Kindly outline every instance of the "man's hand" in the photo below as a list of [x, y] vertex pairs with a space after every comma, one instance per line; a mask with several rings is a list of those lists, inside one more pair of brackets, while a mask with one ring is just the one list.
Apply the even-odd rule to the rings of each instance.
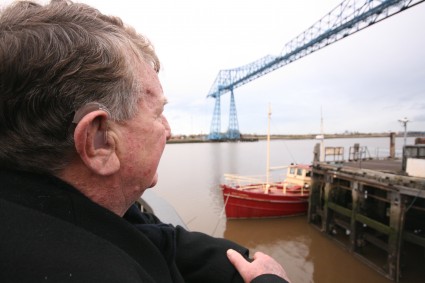
[[227, 252], [227, 256], [230, 261], [235, 267], [238, 271], [243, 279], [245, 283], [249, 283], [255, 278], [263, 274], [273, 274], [283, 278], [287, 281], [290, 282], [290, 281], [285, 271], [281, 265], [275, 260], [271, 257], [265, 254], [260, 252], [256, 252], [253, 257], [253, 261], [251, 262], [247, 261], [242, 255], [234, 250], [230, 249]]

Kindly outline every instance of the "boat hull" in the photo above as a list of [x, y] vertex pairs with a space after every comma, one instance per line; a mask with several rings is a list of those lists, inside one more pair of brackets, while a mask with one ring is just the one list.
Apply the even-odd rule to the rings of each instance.
[[271, 192], [267, 194], [262, 192], [258, 192], [242, 190], [225, 185], [221, 185], [225, 206], [226, 217], [231, 219], [234, 218], [265, 218], [291, 216], [305, 214], [308, 208], [308, 194], [294, 193], [289, 192], [284, 194], [284, 193]]

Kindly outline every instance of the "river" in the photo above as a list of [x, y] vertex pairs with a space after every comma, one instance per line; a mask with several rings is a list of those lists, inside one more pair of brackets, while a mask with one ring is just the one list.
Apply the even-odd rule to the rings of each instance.
[[[157, 186], [153, 190], [173, 206], [190, 230], [203, 232], [216, 237], [223, 237], [237, 242], [251, 249], [251, 252], [262, 251], [276, 258], [285, 268], [293, 283], [331, 283], [335, 282], [354, 283], [362, 282], [387, 283], [392, 282], [357, 259], [322, 234], [315, 228], [307, 223], [306, 216], [272, 219], [250, 220], [226, 220], [223, 208], [223, 201], [219, 187], [225, 172], [246, 175], [265, 175], [267, 142], [263, 141], [257, 142], [169, 144], [167, 144], [158, 170], [159, 178]], [[311, 163], [313, 156], [313, 150], [316, 140], [272, 140], [270, 145], [271, 156], [270, 161], [271, 166], [280, 166], [292, 163]], [[330, 139], [325, 141], [325, 146], [341, 146], [345, 148], [346, 159], [349, 147], [358, 142], [361, 146], [366, 146], [371, 156], [388, 156], [390, 142], [390, 138], [369, 138], [353, 139]], [[403, 143], [403, 138], [396, 138], [396, 151], [400, 156]], [[413, 144], [415, 138], [407, 138], [407, 144]]]

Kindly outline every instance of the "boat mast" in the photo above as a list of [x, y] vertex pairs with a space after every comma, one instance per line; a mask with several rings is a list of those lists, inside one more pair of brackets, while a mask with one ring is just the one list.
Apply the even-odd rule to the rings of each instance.
[[267, 194], [270, 186], [269, 182], [270, 168], [270, 128], [271, 110], [271, 106], [269, 103], [268, 116], [268, 121], [267, 140], [267, 155], [266, 174], [266, 191], [265, 191]]
[[323, 115], [322, 106], [321, 109], [321, 134], [320, 151], [320, 155], [319, 160], [320, 162], [324, 162], [325, 151], [324, 144], [324, 136], [323, 119]]

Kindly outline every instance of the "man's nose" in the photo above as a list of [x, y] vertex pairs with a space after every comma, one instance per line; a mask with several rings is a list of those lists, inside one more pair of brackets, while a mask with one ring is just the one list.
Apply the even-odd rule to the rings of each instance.
[[163, 116], [163, 122], [166, 132], [166, 136], [168, 141], [171, 137], [171, 129], [167, 119], [166, 120], [165, 116]]

